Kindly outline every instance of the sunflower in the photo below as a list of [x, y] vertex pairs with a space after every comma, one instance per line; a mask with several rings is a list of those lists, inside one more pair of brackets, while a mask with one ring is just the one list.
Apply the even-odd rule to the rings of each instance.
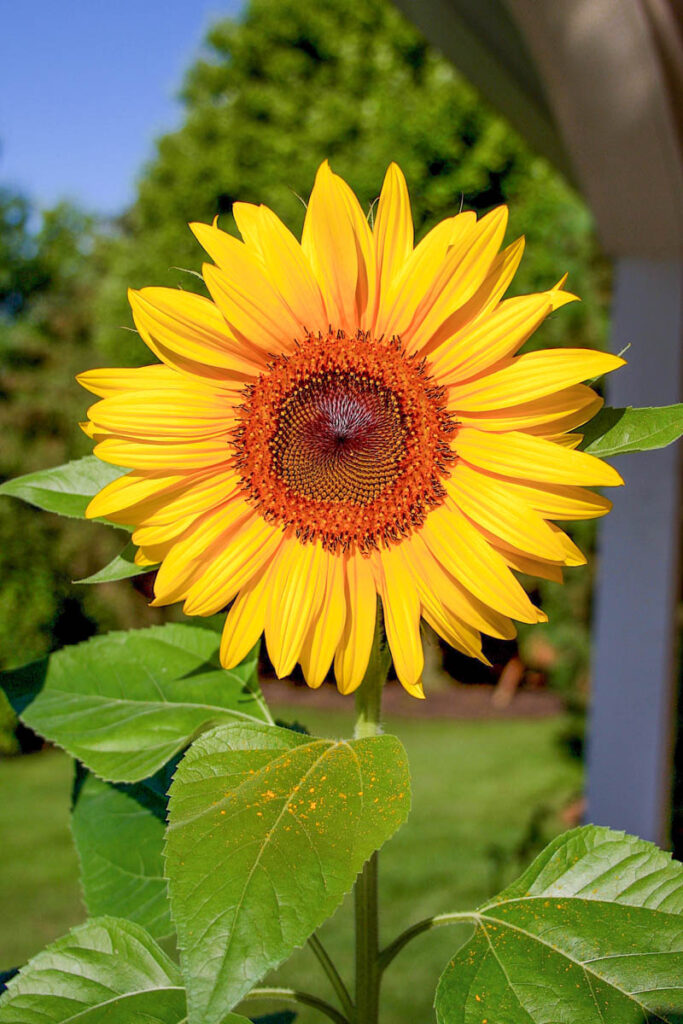
[[422, 696], [421, 617], [455, 649], [482, 660], [481, 632], [504, 639], [516, 635], [512, 618], [528, 623], [546, 620], [527, 595], [512, 570], [561, 581], [561, 568], [586, 561], [556, 521], [602, 516], [611, 504], [585, 487], [622, 483], [615, 469], [577, 448], [575, 428], [595, 414], [602, 400], [582, 382], [613, 370], [624, 360], [595, 350], [565, 348], [514, 355], [550, 313], [576, 298], [563, 289], [564, 281], [544, 292], [503, 299], [523, 254], [523, 238], [501, 249], [508, 213], [502, 206], [482, 217], [464, 211], [438, 224], [415, 246], [407, 186], [396, 164], [387, 170], [372, 227], [349, 186], [324, 163], [317, 172], [300, 243], [269, 208], [239, 202], [232, 208], [242, 241], [212, 225], [190, 225], [213, 262], [202, 269], [210, 298], [162, 287], [129, 292], [138, 334], [161, 362], [137, 368], [91, 370], [77, 379], [98, 397], [85, 426], [99, 458], [131, 470], [96, 494], [86, 514], [133, 527], [139, 566], [157, 566], [154, 605], [183, 601], [186, 614], [209, 616], [229, 606], [222, 637], [221, 662], [228, 669], [241, 661], [262, 633], [278, 676], [287, 676], [299, 661], [309, 686], [319, 687], [333, 662], [338, 688], [348, 694], [363, 680], [373, 642], [378, 595], [397, 676], [411, 695]]

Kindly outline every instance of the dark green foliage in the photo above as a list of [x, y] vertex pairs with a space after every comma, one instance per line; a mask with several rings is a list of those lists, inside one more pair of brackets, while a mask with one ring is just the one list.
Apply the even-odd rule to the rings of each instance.
[[30, 204], [23, 196], [15, 193], [8, 189], [0, 187], [0, 317], [7, 319], [16, 315], [23, 308], [26, 296], [38, 288], [43, 281], [43, 275], [35, 244], [28, 231], [28, 223], [31, 212]]
[[182, 128], [158, 141], [157, 153], [141, 180], [137, 201], [121, 223], [121, 235], [108, 246], [109, 273], [99, 296], [97, 339], [109, 360], [142, 362], [148, 357], [138, 341], [117, 328], [131, 322], [125, 299], [125, 287], [163, 284], [201, 290], [200, 280], [171, 268], [200, 269], [203, 256], [186, 223], [193, 220], [209, 221], [218, 213], [225, 228], [235, 229], [229, 210], [236, 199], [270, 205], [298, 233], [317, 166], [326, 157], [354, 188], [367, 209], [377, 197], [386, 167], [393, 159], [401, 165], [409, 182], [418, 234], [464, 204], [481, 212], [504, 201], [512, 205], [511, 236], [526, 233], [529, 251], [517, 285], [519, 291], [549, 286], [568, 270], [571, 285], [585, 300], [563, 312], [559, 325], [549, 324], [543, 333], [545, 343], [602, 343], [604, 324], [605, 275], [586, 208], [542, 160], [535, 157], [501, 119], [491, 112], [450, 64], [430, 47], [388, 1], [364, 0], [350, 5], [342, 0], [252, 0], [239, 22], [222, 21], [209, 33], [207, 55], [188, 72], [183, 93], [186, 112]]
[[282, 1011], [284, 1012], [252, 1018], [252, 1024], [293, 1024], [297, 1016], [294, 1012], [288, 1011]]
[[10, 970], [0, 971], [0, 993], [6, 989], [8, 982], [18, 974], [18, 967]]
[[[101, 275], [101, 266], [94, 256], [95, 226], [92, 219], [65, 204], [43, 214], [37, 231], [30, 231], [27, 202], [14, 196], [14, 207], [26, 212], [15, 224], [0, 213], [0, 260], [3, 296], [19, 288], [21, 300], [0, 302], [0, 433], [0, 482], [87, 454], [92, 444], [77, 427], [90, 401], [74, 379], [76, 373], [98, 361], [91, 340], [93, 295]], [[0, 498], [0, 577], [3, 583], [0, 604], [0, 666], [9, 667], [40, 655], [61, 644], [81, 641], [100, 629], [162, 621], [158, 612], [147, 612], [144, 598], [131, 588], [113, 593], [99, 589], [73, 587], [71, 580], [89, 575], [104, 566], [121, 547], [120, 535], [98, 526], [87, 527], [39, 512], [7, 498]], [[15, 493], [9, 484], [5, 493]]]

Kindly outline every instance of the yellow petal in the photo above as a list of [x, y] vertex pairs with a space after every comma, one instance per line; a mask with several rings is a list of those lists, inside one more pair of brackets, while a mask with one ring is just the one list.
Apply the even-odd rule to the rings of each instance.
[[287, 537], [282, 541], [279, 553], [277, 571], [274, 577], [266, 618], [265, 633], [268, 652], [277, 674], [281, 678], [290, 674], [298, 658], [306, 634], [324, 596], [326, 560], [327, 556], [319, 543], [302, 544], [296, 537]]
[[344, 565], [343, 556], [326, 554], [325, 587], [323, 600], [314, 622], [310, 627], [304, 641], [300, 654], [300, 661], [307, 684], [314, 688], [319, 687], [325, 679], [342, 636], [346, 614], [346, 608], [344, 592]]
[[183, 608], [185, 614], [206, 616], [214, 614], [226, 607], [239, 591], [274, 555], [282, 541], [282, 533], [260, 517], [253, 514], [235, 529], [211, 558], [201, 560], [205, 569], [189, 586]]
[[508, 565], [512, 568], [527, 575], [538, 577], [554, 582], [562, 583], [563, 579], [562, 569], [558, 564], [525, 556], [501, 544], [498, 549]]
[[199, 517], [183, 538], [173, 546], [164, 559], [155, 581], [155, 606], [172, 603], [185, 597], [189, 588], [206, 570], [225, 549], [230, 540], [244, 523], [254, 517], [253, 511], [240, 495], [223, 506]]
[[234, 203], [232, 211], [239, 229], [245, 241], [261, 255], [268, 277], [285, 302], [295, 318], [310, 331], [327, 330], [328, 322], [320, 290], [310, 265], [297, 239], [274, 213], [267, 206], [255, 206], [244, 203]]
[[355, 323], [362, 329], [366, 330], [374, 327], [377, 291], [377, 271], [374, 239], [366, 217], [353, 191], [343, 179], [334, 176], [354, 233], [357, 250], [358, 274], [355, 299]]
[[502, 434], [493, 434], [463, 426], [458, 432], [455, 441], [455, 446], [460, 456], [471, 465], [505, 476], [526, 480], [538, 480], [542, 482], [577, 485], [618, 485], [623, 483], [622, 477], [612, 467], [588, 453], [569, 450], [543, 438], [513, 431]]
[[[265, 259], [261, 234], [262, 217], [261, 212], [264, 207], [254, 204], [240, 201], [233, 203], [231, 211], [242, 239], [251, 255], [256, 257], [265, 265]], [[212, 240], [213, 236], [207, 233], [205, 250], [211, 255], [217, 265], [221, 265], [221, 251]], [[213, 220], [212, 228], [218, 231], [218, 215]], [[230, 260], [229, 253], [226, 257], [228, 265]], [[218, 244], [222, 238], [222, 234], [217, 238]], [[208, 249], [208, 245], [212, 245], [212, 250]]]
[[511, 544], [529, 555], [559, 560], [562, 556], [562, 548], [556, 539], [551, 528], [535, 510], [502, 482], [459, 461], [454, 467], [446, 483], [447, 492], [464, 514], [478, 526]]
[[441, 272], [450, 251], [461, 251], [477, 228], [476, 215], [469, 210], [436, 225], [418, 244], [403, 265], [403, 269], [394, 277], [393, 282], [386, 292], [381, 293], [376, 323], [376, 334], [390, 336], [394, 334], [402, 335], [408, 328], [413, 320], [417, 309]]
[[[176, 492], [187, 487], [192, 477], [185, 473], [180, 474], [146, 473], [134, 471], [118, 478], [105, 486], [91, 500], [86, 510], [86, 518], [108, 518], [117, 513], [127, 512], [136, 506], [151, 500], [163, 503]], [[135, 523], [135, 518], [124, 522]]]
[[132, 534], [133, 543], [145, 549], [165, 544], [178, 538], [193, 524], [197, 517], [196, 513], [181, 518], [177, 518], [170, 522], [140, 526]]
[[478, 318], [444, 342], [430, 354], [429, 359], [432, 375], [436, 376], [442, 384], [455, 385], [478, 374], [514, 353], [538, 327], [552, 310], [560, 306], [564, 297], [568, 302], [574, 298], [567, 293], [544, 292], [507, 299], [499, 304], [490, 314]]
[[437, 603], [432, 599], [422, 603], [422, 615], [430, 627], [450, 646], [469, 657], [474, 658], [489, 666], [490, 662], [483, 653], [481, 635], [476, 631], [460, 620], [444, 606]]
[[187, 474], [186, 484], [181, 491], [168, 495], [155, 511], [144, 520], [144, 525], [155, 525], [168, 524], [179, 518], [189, 515], [198, 515], [209, 511], [219, 504], [232, 499], [238, 495], [240, 490], [240, 478], [233, 468], [218, 470], [212, 467], [193, 474]]
[[349, 694], [360, 685], [367, 669], [375, 631], [377, 592], [370, 559], [355, 553], [345, 557], [345, 594], [346, 608], [345, 623], [341, 641], [335, 656], [334, 668], [338, 688], [342, 694]]
[[244, 381], [253, 378], [264, 365], [262, 353], [254, 346], [238, 341], [230, 331], [219, 309], [206, 297], [176, 289], [156, 287], [148, 287], [137, 291], [130, 289], [128, 295], [135, 323], [142, 338], [155, 355], [172, 368], [223, 386], [234, 386], [235, 380]]
[[236, 238], [209, 225], [191, 224], [191, 228], [202, 245], [218, 265], [204, 264], [203, 276], [212, 297], [227, 322], [229, 328], [239, 340], [244, 339], [266, 354], [292, 350], [295, 338], [302, 334], [302, 326], [271, 283], [261, 260]]
[[510, 481], [507, 485], [511, 493], [520, 497], [539, 512], [545, 518], [564, 520], [590, 519], [605, 515], [612, 507], [611, 501], [603, 496], [586, 489], [579, 487], [545, 484], [525, 485]]
[[417, 688], [420, 683], [424, 664], [423, 648], [420, 633], [420, 602], [415, 584], [397, 548], [393, 545], [380, 552], [381, 573], [380, 578], [380, 592], [384, 614], [384, 624], [396, 674], [402, 685], [410, 692]]
[[220, 650], [220, 661], [224, 668], [231, 669], [241, 663], [260, 637], [264, 629], [266, 612], [272, 580], [272, 563], [262, 568], [240, 591], [229, 610], [223, 629]]
[[342, 180], [332, 172], [326, 160], [318, 170], [305, 217], [301, 244], [319, 284], [323, 297], [329, 322], [334, 329], [341, 328], [352, 334], [358, 326], [356, 299], [357, 287], [362, 271], [359, 258], [360, 247], [347, 206]]
[[525, 622], [535, 622], [539, 620], [539, 610], [533, 606], [523, 589], [509, 570], [502, 557], [447, 497], [443, 504], [431, 512], [421, 530], [422, 537], [436, 558], [452, 576], [476, 597], [499, 612]]
[[508, 215], [507, 208], [503, 206], [492, 211], [481, 219], [466, 240], [449, 251], [441, 269], [416, 310], [412, 323], [401, 333], [408, 352], [419, 352], [432, 338], [454, 311], [461, 308], [476, 292], [485, 279], [500, 248], [507, 224]]
[[564, 531], [554, 524], [549, 524], [562, 548], [564, 564], [568, 566], [579, 566], [587, 564], [587, 560], [584, 554]]
[[135, 564], [142, 567], [151, 567], [158, 564], [158, 560], [150, 559], [141, 548], [137, 550], [134, 559]]
[[159, 363], [150, 366], [96, 369], [77, 374], [76, 379], [80, 385], [100, 397], [107, 397], [123, 392], [142, 389], [148, 390], [152, 389], [175, 388], [178, 384], [178, 371]]
[[211, 466], [219, 466], [227, 460], [230, 451], [227, 441], [223, 438], [176, 443], [170, 442], [149, 442], [116, 437], [110, 437], [98, 443], [94, 449], [94, 454], [105, 462], [134, 469], [165, 470], [177, 469], [184, 471]]
[[451, 388], [449, 394], [449, 408], [464, 412], [497, 410], [541, 398], [587, 379], [602, 375], [624, 365], [624, 360], [608, 353], [585, 349], [551, 349], [527, 353], [514, 359], [497, 371]]
[[414, 232], [408, 189], [402, 172], [396, 164], [392, 163], [387, 170], [380, 196], [374, 227], [379, 293], [386, 294], [400, 273], [403, 266], [413, 250]]
[[545, 434], [541, 435], [546, 439], [562, 447], [569, 449], [574, 449], [579, 446], [583, 439], [584, 435], [580, 433], [561, 433], [559, 434]]
[[476, 631], [480, 631], [499, 639], [513, 639], [517, 633], [516, 628], [509, 618], [496, 611], [478, 599], [449, 574], [442, 564], [435, 558], [423, 540], [421, 533], [414, 533], [401, 544], [401, 550], [406, 552], [415, 568], [416, 579], [422, 582], [451, 613]]
[[524, 249], [525, 242], [523, 236], [496, 255], [484, 280], [471, 298], [448, 317], [421, 350], [423, 355], [427, 355], [476, 319], [484, 317], [497, 306], [510, 284], [519, 265]]
[[408, 544], [402, 543], [395, 549], [399, 558], [403, 560], [406, 573], [414, 582], [419, 598], [422, 614], [429, 625], [453, 647], [470, 656], [488, 663], [482, 654], [480, 633], [446, 608], [433, 587], [431, 577], [422, 573], [424, 562], [421, 558], [414, 559], [415, 548]]
[[585, 385], [579, 384], [529, 402], [523, 402], [510, 407], [494, 411], [465, 413], [453, 410], [459, 422], [483, 430], [498, 432], [513, 430], [523, 430], [538, 434], [544, 434], [551, 430], [560, 432], [577, 426], [592, 418], [603, 404], [603, 399]]
[[88, 415], [97, 429], [145, 441], [182, 440], [191, 438], [202, 439], [228, 435], [235, 424], [234, 408], [244, 400], [237, 392], [219, 392], [213, 389], [192, 386], [187, 378], [179, 376], [176, 386], [159, 389], [144, 389], [111, 395], [89, 407]]

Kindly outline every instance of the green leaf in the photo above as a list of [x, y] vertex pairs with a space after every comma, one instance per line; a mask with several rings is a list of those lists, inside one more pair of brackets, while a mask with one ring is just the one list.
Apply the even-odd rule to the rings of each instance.
[[266, 722], [270, 718], [256, 679], [256, 648], [238, 668], [228, 671], [221, 668], [218, 657], [219, 638], [213, 630], [188, 625], [170, 624], [139, 630], [111, 633], [58, 651], [24, 667], [0, 674], [0, 685], [24, 723], [46, 738], [64, 748], [97, 775], [110, 781], [137, 782], [154, 773], [210, 725], [238, 720]]
[[621, 454], [664, 448], [683, 436], [683, 404], [651, 408], [603, 408], [582, 430], [584, 438], [581, 446], [583, 450], [600, 457], [609, 457]]
[[0, 494], [18, 498], [47, 511], [74, 518], [84, 518], [86, 509], [92, 497], [107, 484], [129, 471], [106, 463], [94, 456], [87, 456], [63, 465], [39, 471], [6, 481], [0, 487]]
[[405, 751], [397, 739], [389, 735], [350, 741], [315, 739], [274, 727], [237, 725], [218, 728], [196, 740], [179, 766], [171, 786], [166, 851], [166, 865], [173, 917], [177, 928], [191, 1024], [216, 1024], [224, 1007], [234, 1006], [264, 973], [287, 957], [335, 910], [365, 862], [406, 820], [410, 804], [409, 772]]
[[73, 582], [80, 584], [93, 584], [111, 582], [137, 576], [151, 571], [153, 567], [136, 565], [134, 558], [138, 547], [129, 541], [121, 552], [104, 567], [88, 577]]
[[141, 783], [130, 785], [106, 783], [88, 773], [78, 786], [71, 822], [73, 836], [81, 867], [81, 880], [86, 906], [90, 916], [110, 915], [134, 921], [141, 925], [156, 939], [166, 938], [174, 932], [170, 917], [166, 881], [163, 875], [163, 848], [166, 801], [152, 786]]
[[683, 1024], [683, 866], [649, 843], [608, 829], [587, 825], [558, 838], [532, 864], [519, 880], [477, 911], [475, 934], [448, 965], [438, 985], [436, 1004], [438, 1024], [462, 1024], [487, 1020], [494, 1024], [660, 1024]]
[[296, 1013], [289, 1011], [283, 1011], [279, 1013], [271, 1014], [252, 1019], [252, 1024], [292, 1024], [296, 1019]]
[[128, 921], [104, 917], [77, 927], [34, 957], [8, 985], [7, 990], [0, 999], [0, 1024], [66, 1024], [73, 1021], [83, 1024], [180, 1024], [186, 1019], [185, 994], [178, 969], [141, 927]]

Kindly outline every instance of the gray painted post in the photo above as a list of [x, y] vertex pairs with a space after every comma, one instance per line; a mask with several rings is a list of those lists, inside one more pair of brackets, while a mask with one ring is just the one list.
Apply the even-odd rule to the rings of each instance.
[[[610, 493], [615, 507], [600, 527], [591, 710], [589, 725], [587, 820], [627, 831], [665, 846], [669, 844], [673, 725], [675, 706], [675, 617], [679, 586], [681, 450], [677, 444], [661, 451], [621, 457], [615, 462], [627, 485]], [[611, 377], [608, 390], [609, 403], [615, 406], [672, 404], [682, 400], [683, 340], [683, 265], [675, 261], [623, 259], [617, 263], [611, 348], [617, 353], [629, 343], [628, 366]]]

